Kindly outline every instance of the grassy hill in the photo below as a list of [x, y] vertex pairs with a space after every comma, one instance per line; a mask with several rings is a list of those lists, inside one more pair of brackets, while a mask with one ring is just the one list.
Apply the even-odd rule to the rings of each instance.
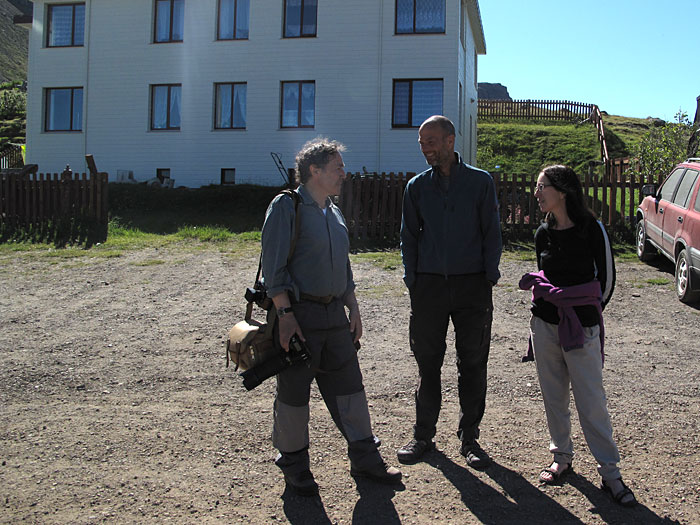
[[[477, 163], [479, 167], [489, 170], [499, 169], [504, 173], [536, 173], [543, 167], [550, 164], [558, 163], [570, 165], [579, 173], [587, 173], [589, 160], [600, 161], [600, 149], [596, 128], [591, 124], [570, 124], [555, 122], [504, 121], [494, 122], [480, 120], [478, 126], [478, 140]], [[629, 156], [632, 148], [654, 123], [650, 120], [608, 115], [603, 115], [603, 119], [610, 158]]]
[[[27, 71], [28, 41], [29, 33], [27, 29], [13, 24], [13, 17], [23, 12], [11, 2], [7, 0], [0, 0], [0, 83], [11, 81], [26, 81]], [[17, 4], [23, 7], [22, 4]]]

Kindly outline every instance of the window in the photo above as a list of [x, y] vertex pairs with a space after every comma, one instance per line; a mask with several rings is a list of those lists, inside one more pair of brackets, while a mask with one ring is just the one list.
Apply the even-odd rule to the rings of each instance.
[[679, 168], [674, 171], [666, 180], [661, 188], [660, 193], [660, 198], [663, 200], [672, 201], [673, 196], [677, 187], [684, 170], [683, 168]]
[[315, 125], [315, 81], [295, 81], [293, 82], [282, 82], [281, 91], [281, 128], [313, 128]]
[[394, 80], [393, 93], [392, 127], [419, 127], [425, 119], [433, 115], [442, 114], [443, 110], [443, 79], [432, 79], [430, 80]]
[[693, 170], [687, 170], [679, 186], [673, 201], [674, 204], [687, 209], [689, 199], [696, 180], [698, 176], [698, 172]]
[[317, 0], [285, 0], [284, 17], [284, 38], [305, 37], [316, 37], [317, 7]]
[[158, 43], [171, 42], [179, 42], [183, 41], [184, 27], [184, 0], [156, 0], [154, 38], [154, 42]]
[[217, 83], [215, 86], [215, 129], [246, 129], [246, 101], [247, 83]]
[[176, 84], [154, 85], [151, 88], [151, 130], [179, 130], [181, 117], [181, 85]]
[[70, 88], [54, 88], [46, 89], [45, 112], [45, 131], [82, 131], [83, 95], [83, 88], [79, 87], [72, 87]]
[[459, 134], [462, 135], [463, 125], [464, 104], [463, 95], [463, 89], [462, 84], [463, 83], [459, 82], [458, 101], [458, 113], [459, 111], [458, 120], [458, 126]]
[[235, 168], [221, 168], [221, 185], [235, 185]]
[[467, 11], [466, 7], [464, 3], [460, 2], [460, 41], [463, 49], [466, 50], [466, 37], [467, 15]]
[[431, 33], [445, 33], [445, 0], [396, 0], [395, 33], [400, 34]]
[[219, 0], [218, 27], [217, 39], [222, 40], [248, 39], [249, 35], [249, 8], [250, 0]]
[[77, 4], [56, 4], [48, 6], [47, 19], [47, 47], [61, 47], [84, 46], [85, 5], [84, 2]]
[[156, 177], [160, 182], [161, 184], [165, 183], [165, 181], [170, 179], [170, 169], [168, 168], [157, 168], [156, 171]]

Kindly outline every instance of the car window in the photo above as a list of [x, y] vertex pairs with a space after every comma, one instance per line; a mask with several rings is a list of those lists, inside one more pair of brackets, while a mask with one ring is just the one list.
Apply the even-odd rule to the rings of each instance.
[[660, 198], [663, 200], [672, 201], [672, 199], [679, 181], [684, 171], [684, 168], [678, 168], [668, 177], [662, 186], [660, 192]]
[[698, 176], [698, 172], [691, 170], [687, 170], [680, 184], [673, 200], [673, 203], [681, 207], [686, 208], [693, 188]]

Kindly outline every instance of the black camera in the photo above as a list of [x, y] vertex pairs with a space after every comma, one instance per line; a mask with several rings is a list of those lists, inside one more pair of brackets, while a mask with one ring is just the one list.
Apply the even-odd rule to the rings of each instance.
[[256, 366], [242, 373], [244, 387], [249, 391], [260, 385], [265, 380], [273, 376], [298, 363], [302, 363], [310, 360], [311, 355], [305, 343], [294, 334], [290, 340], [288, 353], [280, 348], [280, 353]]
[[268, 311], [272, 306], [272, 300], [267, 295], [266, 289], [260, 281], [256, 281], [255, 286], [246, 288], [245, 299], [248, 303], [254, 303], [263, 310]]

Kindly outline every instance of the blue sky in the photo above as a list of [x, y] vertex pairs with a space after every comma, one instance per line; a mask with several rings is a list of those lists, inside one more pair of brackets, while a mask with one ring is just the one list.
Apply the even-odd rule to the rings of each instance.
[[479, 56], [478, 81], [504, 84], [513, 99], [567, 100], [597, 104], [601, 110], [613, 115], [644, 118], [649, 116], [672, 120], [680, 108], [693, 120], [696, 108], [696, 97], [700, 96], [700, 41], [699, 36], [700, 4], [699, 0], [534, 0], [481, 0], [479, 4], [485, 36], [487, 55]]

